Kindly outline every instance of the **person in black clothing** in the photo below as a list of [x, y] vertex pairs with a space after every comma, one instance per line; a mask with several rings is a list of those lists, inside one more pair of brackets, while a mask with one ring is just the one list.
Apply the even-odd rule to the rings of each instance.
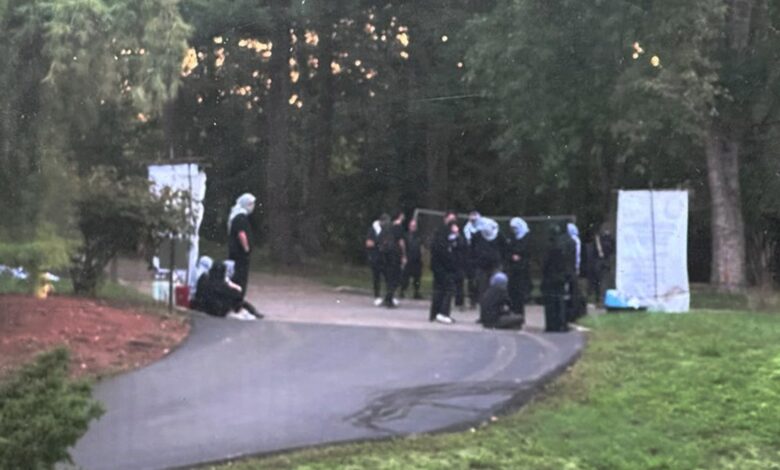
[[581, 243], [577, 226], [573, 223], [567, 223], [566, 228], [568, 237], [567, 244], [567, 252], [566, 289], [567, 296], [566, 307], [566, 317], [568, 322], [573, 322], [584, 316], [586, 311], [585, 299], [581, 298], [579, 287], [579, 278], [581, 262]]
[[495, 220], [484, 217], [480, 217], [477, 228], [480, 231], [472, 237], [472, 248], [474, 252], [476, 268], [476, 277], [478, 293], [478, 298], [481, 302], [481, 296], [489, 285], [489, 281], [493, 273], [501, 269], [505, 250], [506, 240], [500, 236], [499, 225]]
[[596, 234], [593, 241], [588, 244], [586, 252], [588, 262], [587, 265], [587, 273], [589, 289], [589, 294], [594, 296], [594, 301], [597, 305], [603, 302], [603, 276], [610, 271], [610, 262], [611, 258], [614, 253], [614, 242], [608, 230], [604, 230], [601, 234]]
[[406, 262], [405, 244], [402, 224], [404, 217], [403, 212], [399, 212], [393, 222], [385, 213], [381, 219], [381, 231], [378, 244], [386, 283], [386, 292], [384, 305], [389, 308], [394, 308], [398, 306], [398, 302], [395, 298], [395, 292], [399, 286], [402, 269]]
[[431, 306], [429, 314], [429, 320], [447, 324], [453, 323], [450, 313], [452, 296], [454, 289], [454, 279], [457, 268], [457, 240], [459, 231], [454, 214], [448, 213], [445, 217], [443, 226], [437, 230], [431, 243], [431, 268], [433, 275], [433, 292]]
[[486, 328], [509, 329], [521, 329], [524, 323], [524, 315], [511, 312], [511, 303], [507, 286], [509, 281], [505, 273], [499, 271], [492, 276], [490, 281], [490, 285], [484, 294], [480, 303], [480, 322]]
[[474, 236], [479, 234], [477, 227], [481, 216], [479, 212], [475, 211], [470, 211], [467, 222], [463, 228], [463, 236], [466, 242], [466, 252], [464, 257], [463, 268], [466, 281], [466, 287], [469, 299], [470, 307], [474, 308], [479, 304], [478, 293], [478, 289], [476, 275], [476, 260], [474, 246]]
[[569, 238], [567, 234], [562, 233], [561, 226], [553, 225], [550, 231], [550, 240], [543, 267], [543, 279], [541, 288], [544, 301], [546, 332], [562, 332], [568, 330], [565, 305], [565, 286], [568, 268], [567, 249]]
[[202, 311], [210, 315], [223, 317], [232, 311], [237, 313], [245, 308], [253, 317], [259, 319], [264, 317], [250, 303], [245, 300], [239, 286], [227, 279], [225, 262], [214, 262], [209, 271], [198, 278], [196, 292], [191, 307], [196, 310]]
[[465, 307], [465, 299], [466, 293], [464, 289], [464, 284], [467, 280], [467, 273], [469, 266], [470, 249], [466, 240], [460, 232], [455, 243], [456, 259], [456, 270], [454, 280], [454, 305], [462, 309]]
[[508, 268], [509, 277], [508, 282], [508, 290], [511, 303], [511, 309], [513, 313], [524, 315], [524, 307], [526, 300], [530, 294], [532, 286], [529, 270], [529, 254], [527, 234], [530, 232], [527, 224], [522, 218], [516, 217], [510, 220], [510, 227], [514, 235], [507, 245], [507, 259], [506, 264]]
[[379, 220], [375, 220], [370, 228], [366, 237], [365, 245], [366, 249], [368, 262], [372, 272], [373, 290], [375, 300], [373, 305], [378, 306], [382, 305], [383, 300], [381, 296], [382, 262], [378, 246], [379, 239], [382, 229], [381, 224]]
[[247, 290], [250, 262], [250, 257], [253, 239], [249, 216], [254, 211], [256, 198], [251, 194], [245, 193], [236, 200], [236, 204], [232, 207], [228, 222], [228, 258], [235, 263], [232, 281], [241, 287], [242, 299], [245, 295]]
[[421, 242], [417, 228], [417, 220], [413, 219], [409, 221], [408, 230], [405, 238], [407, 261], [404, 267], [401, 285], [400, 297], [404, 299], [406, 289], [409, 287], [410, 279], [412, 283], [414, 292], [413, 299], [421, 299], [420, 289], [422, 270], [422, 261]]

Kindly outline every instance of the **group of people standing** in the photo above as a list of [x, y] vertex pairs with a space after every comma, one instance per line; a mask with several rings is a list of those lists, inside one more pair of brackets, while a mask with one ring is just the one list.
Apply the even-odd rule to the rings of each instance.
[[264, 317], [246, 299], [253, 238], [249, 217], [255, 208], [256, 197], [246, 192], [238, 198], [229, 215], [227, 227], [228, 233], [228, 258], [223, 261], [215, 261], [207, 256], [201, 257], [198, 263], [195, 289], [191, 303], [192, 308], [219, 317], [229, 316], [242, 320], [262, 319]]
[[[524, 322], [525, 305], [530, 298], [533, 285], [530, 272], [529, 226], [523, 218], [515, 217], [509, 221], [510, 233], [504, 237], [497, 222], [472, 210], [465, 225], [459, 226], [455, 211], [445, 213], [442, 225], [436, 230], [430, 242], [430, 266], [433, 276], [433, 285], [429, 320], [447, 324], [455, 322], [451, 315], [452, 304], [464, 308], [467, 296], [470, 308], [480, 308], [479, 322], [488, 328], [521, 328]], [[410, 220], [407, 232], [403, 230], [404, 214], [399, 212], [394, 219], [385, 214], [372, 224], [366, 239], [368, 258], [372, 270], [375, 305], [391, 308], [398, 306], [395, 295], [400, 286], [400, 297], [404, 296], [410, 280], [414, 288], [414, 297], [420, 299], [420, 279], [422, 272], [422, 245], [416, 220]], [[547, 331], [566, 331], [568, 323], [584, 315], [586, 302], [578, 287], [583, 248], [578, 229], [574, 223], [564, 225], [552, 224], [542, 266], [541, 294], [545, 310]], [[588, 276], [593, 294], [598, 301], [601, 295], [601, 278], [608, 267], [613, 243], [606, 233], [595, 237], [594, 243], [588, 245]], [[381, 297], [381, 281], [384, 276], [386, 286], [385, 295]]]

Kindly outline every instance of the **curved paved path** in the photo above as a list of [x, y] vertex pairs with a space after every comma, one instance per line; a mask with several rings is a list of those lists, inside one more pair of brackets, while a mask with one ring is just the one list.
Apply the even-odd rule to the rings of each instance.
[[[249, 295], [270, 318], [256, 323], [219, 319], [195, 314], [191, 336], [179, 349], [155, 365], [99, 383], [94, 394], [108, 409], [71, 452], [77, 464], [86, 469], [152, 469], [177, 467], [320, 444], [369, 439], [467, 426], [487, 419], [514, 402], [524, 400], [534, 388], [573, 361], [585, 343], [583, 334], [575, 332], [564, 334], [484, 331], [473, 323], [474, 312], [454, 314], [462, 321], [450, 326], [428, 323], [425, 302], [408, 302], [398, 310], [374, 309], [366, 297], [338, 293], [328, 288], [297, 279], [259, 276]], [[532, 308], [529, 323], [538, 323], [540, 312]]]

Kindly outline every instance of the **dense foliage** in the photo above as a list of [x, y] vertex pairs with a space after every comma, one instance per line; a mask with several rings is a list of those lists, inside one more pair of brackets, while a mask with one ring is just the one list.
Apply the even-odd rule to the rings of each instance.
[[690, 259], [692, 277], [732, 289], [750, 282], [768, 284], [776, 264], [780, 197], [778, 179], [778, 29], [780, 5], [774, 0], [697, 0], [692, 2], [609, 0], [592, 2], [523, 0], [399, 2], [360, 0], [333, 2], [162, 0], [0, 1], [0, 53], [10, 61], [0, 74], [0, 232], [23, 238], [43, 220], [73, 229], [75, 201], [62, 195], [99, 164], [115, 167], [123, 174], [141, 174], [144, 162], [191, 158], [208, 165], [209, 182], [203, 236], [222, 241], [226, 216], [237, 194], [250, 190], [261, 198], [253, 220], [274, 261], [287, 263], [328, 250], [354, 260], [361, 258], [361, 239], [369, 223], [382, 211], [419, 207], [472, 209], [509, 215], [576, 214], [586, 239], [615, 213], [615, 189], [680, 187], [692, 190]]
[[74, 256], [71, 274], [75, 292], [95, 295], [106, 266], [121, 250], [134, 251], [144, 248], [149, 252], [165, 237], [180, 235], [187, 215], [181, 208], [187, 206], [178, 194], [153, 194], [147, 179], [127, 177], [119, 178], [112, 170], [98, 169], [84, 180], [84, 185], [77, 201], [77, 224], [82, 236], [81, 243]]
[[91, 398], [91, 386], [85, 382], [75, 382], [68, 379], [68, 352], [62, 348], [41, 355], [33, 362], [9, 377], [0, 379], [0, 469], [53, 469], [56, 463], [71, 460], [68, 451], [86, 431], [91, 420], [98, 418], [103, 412], [101, 406]]

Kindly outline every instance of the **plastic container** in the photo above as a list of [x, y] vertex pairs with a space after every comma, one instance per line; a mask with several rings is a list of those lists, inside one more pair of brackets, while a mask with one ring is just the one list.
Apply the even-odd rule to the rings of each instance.
[[190, 305], [189, 286], [185, 285], [176, 285], [175, 288], [175, 304], [180, 307], [189, 308]]

